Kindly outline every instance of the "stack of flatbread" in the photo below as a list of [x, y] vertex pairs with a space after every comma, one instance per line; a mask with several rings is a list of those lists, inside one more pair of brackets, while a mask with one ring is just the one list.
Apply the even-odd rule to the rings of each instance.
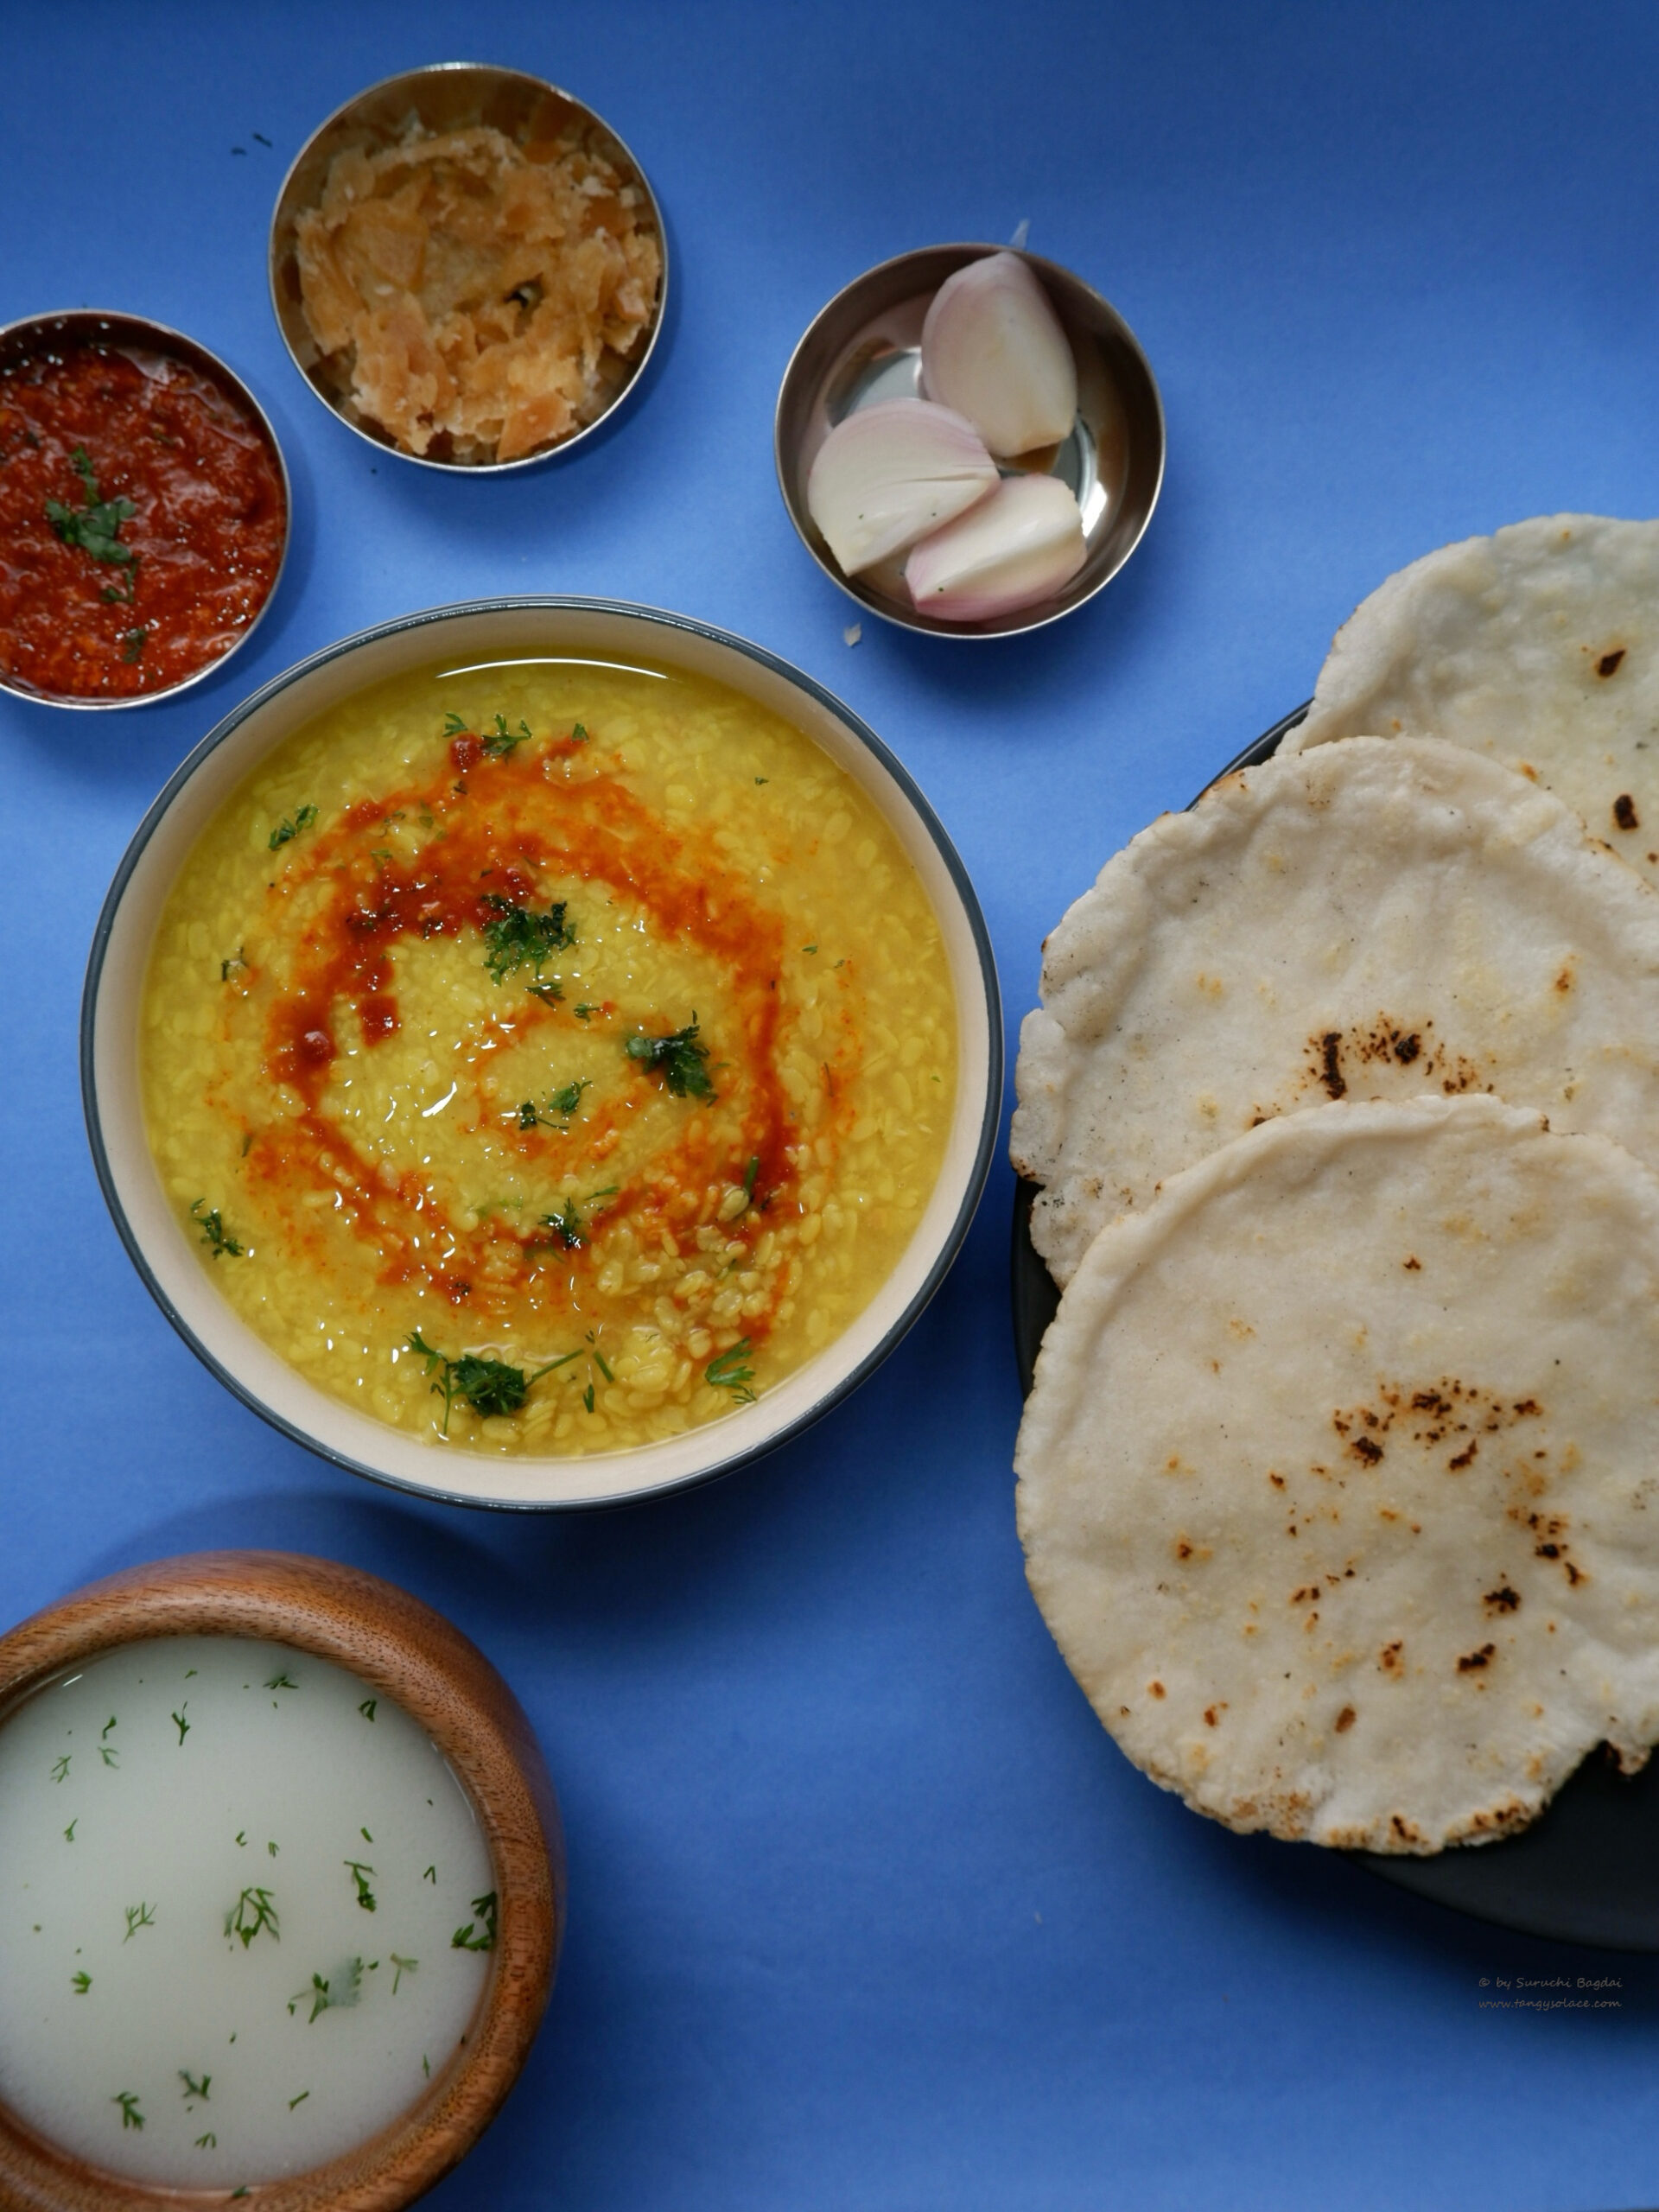
[[1039, 1184], [1031, 1233], [1065, 1294], [1040, 1357], [1017, 1449], [1020, 1524], [1032, 1586], [1066, 1660], [1118, 1743], [1150, 1776], [1229, 1825], [1345, 1847], [1420, 1853], [1524, 1825], [1597, 1742], [1633, 1770], [1659, 1738], [1659, 524], [1558, 516], [1443, 550], [1388, 581], [1338, 633], [1307, 717], [1269, 763], [1226, 777], [1185, 815], [1162, 817], [1113, 858], [1046, 941], [1040, 1004], [1023, 1026], [1013, 1141], [1015, 1166]]

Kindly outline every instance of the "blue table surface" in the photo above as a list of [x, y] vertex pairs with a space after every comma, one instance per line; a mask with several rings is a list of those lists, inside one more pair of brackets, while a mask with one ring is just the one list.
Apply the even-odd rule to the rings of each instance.
[[[9, 1201], [0, 1211], [4, 1470], [0, 1622], [130, 1561], [216, 1545], [274, 1545], [330, 1554], [394, 1578], [451, 1616], [499, 1665], [533, 1718], [562, 1794], [570, 1848], [569, 1936], [548, 2023], [504, 2114], [433, 2206], [741, 2212], [747, 2208], [1615, 2208], [1659, 2200], [1659, 1977], [1652, 1962], [1522, 1940], [1408, 1898], [1337, 1859], [1211, 1827], [1132, 1770], [1090, 1713], [1027, 1595], [1014, 1524], [1010, 1455], [1020, 1410], [1006, 1288], [1011, 1176], [1001, 1160], [955, 1272], [895, 1357], [817, 1429], [741, 1476], [667, 1503], [581, 1520], [467, 1514], [372, 1489], [273, 1434], [201, 1370], [147, 1297], [106, 1219], [83, 1136], [74, 1056], [81, 965], [101, 897], [133, 828], [174, 764], [254, 685], [336, 636], [419, 607], [503, 590], [597, 593], [680, 610], [757, 639], [832, 688], [899, 752], [955, 837], [989, 917], [1014, 1043], [1046, 930], [1115, 849], [1309, 691], [1333, 627], [1386, 573], [1433, 545], [1539, 512], [1659, 512], [1657, 13], [1647, 7], [1023, 4], [463, 4], [10, 5], [4, 7], [3, 319], [80, 303], [144, 312], [197, 335], [243, 373], [273, 416], [295, 477], [296, 538], [276, 605], [245, 654], [180, 702], [98, 717], [1, 701]], [[648, 385], [611, 429], [563, 461], [502, 481], [454, 480], [378, 456], [316, 404], [284, 355], [265, 294], [266, 226], [286, 163], [325, 113], [380, 76], [456, 56], [522, 66], [579, 93], [630, 140], [666, 210], [678, 289]], [[1006, 239], [1028, 221], [1030, 244], [1103, 289], [1147, 346], [1169, 413], [1169, 477], [1142, 550], [1087, 610], [1028, 639], [959, 644], [862, 622], [796, 542], [772, 477], [771, 410], [792, 344], [825, 299], [870, 263], [939, 239]], [[1483, 2011], [1503, 1976], [1618, 1976], [1616, 2010]]]

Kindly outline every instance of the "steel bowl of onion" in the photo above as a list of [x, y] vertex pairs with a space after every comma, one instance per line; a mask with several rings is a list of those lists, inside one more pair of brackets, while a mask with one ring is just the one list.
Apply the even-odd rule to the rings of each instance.
[[1107, 300], [1064, 266], [1028, 252], [980, 243], [937, 245], [902, 254], [865, 272], [829, 302], [799, 341], [783, 378], [775, 416], [775, 459], [783, 499], [801, 539], [828, 576], [868, 612], [900, 626], [959, 639], [1013, 635], [1046, 626], [1087, 602], [1121, 569], [1141, 540], [1160, 495], [1165, 461], [1165, 422], [1156, 381], [1135, 334]]

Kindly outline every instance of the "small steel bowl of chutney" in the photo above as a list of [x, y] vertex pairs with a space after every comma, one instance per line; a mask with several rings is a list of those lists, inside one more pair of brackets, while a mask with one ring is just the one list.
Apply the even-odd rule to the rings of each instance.
[[122, 708], [173, 695], [206, 677], [250, 636], [273, 598], [287, 551], [291, 502], [288, 473], [271, 425], [251, 392], [221, 361], [195, 341], [145, 317], [81, 309], [29, 318], [0, 328], [0, 686], [22, 697], [73, 709]]

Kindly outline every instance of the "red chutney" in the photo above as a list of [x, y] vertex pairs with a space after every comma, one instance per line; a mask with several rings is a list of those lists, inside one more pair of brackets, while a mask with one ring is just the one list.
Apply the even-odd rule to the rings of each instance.
[[13, 687], [60, 699], [134, 699], [167, 690], [224, 656], [256, 619], [272, 589], [285, 548], [288, 512], [281, 468], [262, 426], [228, 388], [182, 359], [143, 346], [112, 344], [52, 344], [0, 369], [0, 676]]

